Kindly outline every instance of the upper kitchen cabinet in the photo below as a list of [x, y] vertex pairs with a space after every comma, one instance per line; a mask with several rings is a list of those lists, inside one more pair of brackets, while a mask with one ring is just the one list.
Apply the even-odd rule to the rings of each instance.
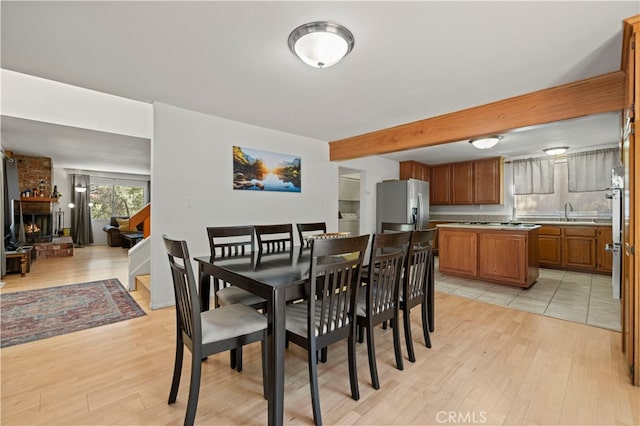
[[451, 204], [451, 168], [449, 164], [430, 166], [430, 205], [446, 205]]
[[474, 204], [503, 204], [503, 165], [504, 163], [501, 157], [483, 160], [477, 160], [473, 162], [474, 166]]
[[415, 161], [405, 161], [399, 163], [400, 169], [400, 180], [416, 179], [429, 182], [430, 176], [429, 166], [423, 163]]
[[503, 160], [500, 156], [495, 158], [430, 166], [431, 177], [430, 184], [431, 205], [460, 205], [483, 204], [503, 204]]
[[458, 205], [469, 205], [474, 204], [474, 162], [462, 162], [452, 164], [450, 169], [451, 175], [451, 204]]

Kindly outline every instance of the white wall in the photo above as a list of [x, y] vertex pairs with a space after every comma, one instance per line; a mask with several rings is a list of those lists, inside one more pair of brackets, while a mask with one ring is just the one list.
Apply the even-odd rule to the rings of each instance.
[[1, 79], [2, 95], [0, 105], [0, 111], [2, 115], [99, 131], [146, 138], [152, 138], [152, 108], [150, 104], [74, 86], [8, 70], [1, 69]]
[[376, 208], [376, 184], [385, 180], [399, 179], [399, 162], [380, 157], [367, 157], [358, 159], [343, 161], [337, 163], [342, 167], [361, 171], [360, 188], [360, 234], [373, 234], [376, 230], [376, 220], [375, 216]]
[[[328, 144], [325, 142], [223, 119], [159, 103], [154, 103], [154, 126], [151, 152], [152, 186], [151, 192], [152, 208], [151, 218], [153, 236], [151, 255], [151, 308], [158, 308], [174, 304], [173, 292], [166, 254], [161, 236], [165, 234], [172, 238], [187, 240], [191, 257], [209, 254], [206, 226], [224, 225], [287, 223], [325, 221], [329, 230], [337, 230], [338, 192], [338, 165], [329, 161]], [[234, 145], [300, 156], [302, 167], [302, 193], [287, 193], [232, 190], [232, 149]]]

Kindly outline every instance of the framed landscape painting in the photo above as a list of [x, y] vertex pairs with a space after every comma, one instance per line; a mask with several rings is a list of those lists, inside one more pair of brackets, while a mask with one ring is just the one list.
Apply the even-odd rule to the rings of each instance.
[[301, 192], [301, 160], [299, 156], [276, 153], [237, 146], [233, 146], [233, 190], [293, 192]]

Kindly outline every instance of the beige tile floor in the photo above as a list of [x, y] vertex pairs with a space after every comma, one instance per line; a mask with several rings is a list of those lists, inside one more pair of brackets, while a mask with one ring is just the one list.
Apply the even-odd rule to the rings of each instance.
[[505, 306], [542, 315], [617, 331], [621, 331], [620, 316], [620, 301], [612, 298], [611, 276], [547, 269], [541, 268], [538, 280], [528, 289], [444, 275], [439, 272], [437, 256], [435, 262], [435, 290], [498, 305]]

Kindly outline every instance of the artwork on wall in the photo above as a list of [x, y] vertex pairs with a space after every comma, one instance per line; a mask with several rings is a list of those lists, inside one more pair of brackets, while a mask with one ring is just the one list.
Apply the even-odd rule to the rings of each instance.
[[276, 153], [237, 146], [233, 146], [233, 190], [257, 190], [287, 192], [301, 192], [301, 160], [299, 156]]

